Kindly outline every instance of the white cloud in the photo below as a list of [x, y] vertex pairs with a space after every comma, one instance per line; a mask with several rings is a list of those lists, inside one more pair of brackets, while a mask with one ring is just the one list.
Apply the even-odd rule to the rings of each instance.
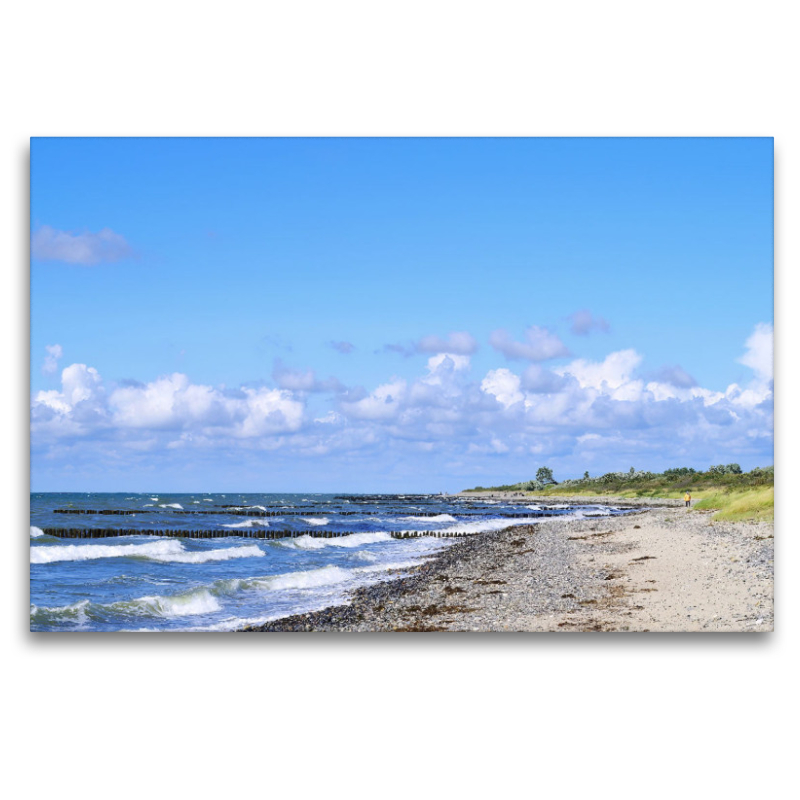
[[504, 368], [489, 371], [481, 384], [481, 390], [495, 397], [497, 401], [507, 408], [523, 400], [524, 396], [520, 390], [521, 383], [520, 378], [509, 370]]
[[738, 361], [752, 369], [756, 374], [757, 378], [763, 381], [771, 381], [773, 377], [773, 325], [766, 323], [760, 323], [755, 326], [754, 331], [745, 343], [746, 352]]
[[642, 357], [634, 350], [629, 349], [612, 353], [602, 362], [590, 362], [582, 359], [576, 360], [561, 368], [554, 370], [555, 374], [566, 375], [571, 375], [577, 379], [581, 387], [589, 387], [604, 391], [617, 389], [630, 382], [630, 376], [633, 371], [642, 361]]
[[390, 420], [397, 416], [401, 403], [406, 393], [407, 385], [406, 381], [398, 379], [388, 383], [380, 385], [368, 396], [358, 401], [352, 402], [342, 402], [341, 407], [346, 415], [364, 420]]
[[61, 345], [57, 344], [46, 346], [47, 355], [44, 360], [42, 368], [42, 372], [46, 374], [53, 374], [57, 371], [58, 365], [58, 361], [63, 357], [63, 351]]
[[[32, 402], [32, 442], [36, 452], [69, 464], [90, 452], [99, 463], [121, 463], [133, 452], [154, 456], [168, 452], [225, 453], [232, 459], [246, 453], [285, 453], [287, 459], [303, 457], [360, 459], [358, 469], [381, 470], [389, 455], [393, 464], [425, 454], [445, 468], [446, 464], [477, 465], [481, 453], [526, 466], [523, 455], [576, 460], [583, 471], [582, 459], [636, 458], [643, 468], [667, 459], [688, 465], [721, 459], [745, 461], [748, 452], [770, 463], [772, 424], [772, 384], [758, 377], [748, 386], [730, 385], [725, 392], [659, 380], [644, 381], [636, 376], [643, 358], [634, 349], [615, 351], [599, 362], [577, 359], [552, 371], [533, 363], [520, 375], [505, 367], [490, 370], [477, 379], [472, 377], [468, 355], [432, 354], [416, 379], [391, 378], [372, 390], [356, 389], [335, 392], [333, 409], [308, 393], [319, 383], [312, 371], [277, 371], [278, 386], [230, 390], [195, 383], [179, 372], [144, 383], [129, 382], [106, 388], [96, 369], [76, 363], [63, 370], [60, 389], [36, 393]], [[757, 375], [767, 375], [761, 339], [748, 339], [748, 352]], [[79, 436], [83, 450], [69, 449]]]
[[65, 262], [70, 264], [93, 265], [118, 261], [133, 255], [133, 250], [123, 236], [107, 228], [103, 229], [97, 233], [87, 233], [76, 234], [57, 230], [49, 226], [41, 226], [31, 237], [31, 254], [34, 259]]
[[514, 360], [518, 359], [539, 362], [551, 359], [569, 356], [569, 350], [557, 336], [544, 327], [531, 326], [525, 330], [525, 340], [521, 342], [514, 341], [506, 330], [500, 329], [492, 332], [489, 340], [492, 347], [505, 355], [507, 359]]

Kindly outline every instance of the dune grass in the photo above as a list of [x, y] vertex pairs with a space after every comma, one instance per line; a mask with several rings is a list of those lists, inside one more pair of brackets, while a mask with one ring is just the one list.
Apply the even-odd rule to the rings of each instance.
[[698, 501], [694, 507], [701, 510], [717, 510], [714, 519], [732, 521], [756, 520], [761, 521], [774, 521], [774, 486], [765, 486], [750, 489], [716, 492], [700, 492]]

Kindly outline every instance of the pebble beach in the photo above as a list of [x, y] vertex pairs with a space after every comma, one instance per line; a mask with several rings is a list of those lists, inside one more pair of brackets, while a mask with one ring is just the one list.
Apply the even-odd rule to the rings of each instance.
[[773, 522], [714, 522], [713, 513], [686, 509], [680, 501], [647, 501], [648, 509], [621, 517], [580, 519], [554, 518], [532, 524], [476, 535], [457, 543], [419, 566], [391, 580], [355, 590], [345, 604], [245, 628], [245, 632], [687, 632], [767, 632], [773, 630]]

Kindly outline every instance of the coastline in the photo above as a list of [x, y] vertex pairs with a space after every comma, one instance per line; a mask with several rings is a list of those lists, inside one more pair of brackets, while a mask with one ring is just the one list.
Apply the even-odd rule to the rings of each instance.
[[440, 631], [501, 632], [595, 631], [618, 632], [764, 632], [773, 631], [773, 522], [713, 522], [711, 512], [687, 511], [679, 501], [666, 501], [665, 505], [621, 517], [572, 519], [556, 518], [477, 535], [458, 542], [430, 560], [396, 578], [353, 591], [350, 603], [245, 628], [240, 632], [417, 632]]

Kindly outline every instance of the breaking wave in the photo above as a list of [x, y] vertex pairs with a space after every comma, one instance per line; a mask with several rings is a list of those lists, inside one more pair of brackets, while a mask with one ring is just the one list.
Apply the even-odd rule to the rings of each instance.
[[352, 548], [374, 543], [392, 540], [391, 534], [384, 532], [375, 532], [373, 533], [359, 533], [327, 539], [311, 537], [306, 535], [295, 538], [279, 540], [277, 544], [287, 547], [291, 547], [304, 550], [317, 550], [329, 547]]
[[269, 522], [265, 520], [255, 519], [249, 519], [239, 523], [223, 524], [222, 527], [234, 529], [239, 528], [251, 528], [255, 526], [269, 527]]
[[252, 545], [201, 551], [187, 551], [179, 541], [169, 540], [143, 544], [107, 545], [62, 545], [46, 547], [38, 546], [30, 550], [30, 564], [41, 564], [65, 561], [81, 561], [106, 558], [125, 557], [143, 558], [162, 562], [203, 563], [209, 561], [222, 560], [265, 555], [257, 545]]

